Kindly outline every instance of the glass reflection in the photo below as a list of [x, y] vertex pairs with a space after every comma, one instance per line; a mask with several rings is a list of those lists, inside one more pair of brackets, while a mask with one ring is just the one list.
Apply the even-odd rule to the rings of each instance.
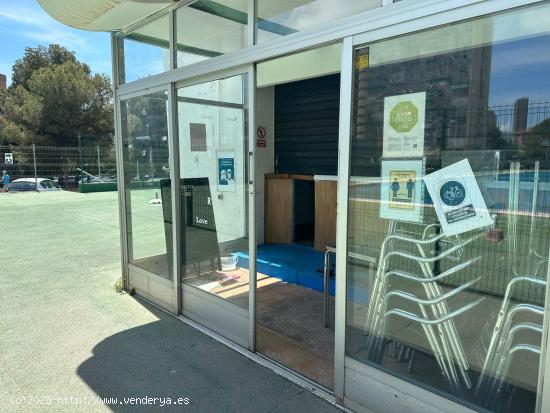
[[540, 15], [549, 12], [546, 5], [437, 29], [358, 48], [355, 53], [354, 129], [352, 133], [348, 244], [347, 354], [474, 407], [497, 412], [532, 412], [536, 406], [548, 264], [550, 217], [550, 59], [550, 34]]
[[257, 35], [257, 43], [281, 37], [307, 29], [323, 23], [332, 22], [341, 18], [355, 15], [364, 11], [382, 6], [382, 0], [341, 0], [336, 3], [332, 0], [301, 0], [289, 2], [281, 2], [269, 0], [258, 0]]
[[164, 91], [125, 100], [121, 106], [121, 117], [127, 204], [127, 219], [129, 242], [129, 263], [168, 279], [172, 279], [171, 215], [170, 202], [166, 195], [170, 193], [170, 182], [167, 107], [167, 95]]
[[169, 55], [169, 16], [165, 15], [152, 22], [145, 25], [130, 33], [122, 39], [121, 56], [121, 65], [120, 82], [125, 83], [137, 80], [161, 73], [169, 70], [170, 66]]
[[177, 66], [181, 67], [228, 53], [246, 47], [247, 43], [248, 5], [248, 0], [219, 0], [215, 2], [211, 0], [198, 0], [185, 7], [179, 8], [176, 13], [177, 41]]

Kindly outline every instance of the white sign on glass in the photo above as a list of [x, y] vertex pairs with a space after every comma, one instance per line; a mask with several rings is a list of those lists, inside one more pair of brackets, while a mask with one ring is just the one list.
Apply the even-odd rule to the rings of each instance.
[[13, 164], [13, 154], [11, 153], [5, 153], [4, 158], [5, 156], [5, 161], [4, 159], [5, 164]]
[[426, 92], [420, 92], [393, 96], [389, 96], [384, 99], [383, 149], [383, 158], [402, 158], [423, 157], [424, 153], [425, 108], [426, 104]]
[[450, 236], [459, 234], [476, 229], [489, 226], [494, 222], [488, 210], [468, 160], [464, 159], [428, 175], [424, 176], [424, 182], [430, 195], [444, 234]]
[[422, 184], [423, 164], [423, 160], [382, 160], [381, 183], [381, 188], [380, 192], [381, 196], [380, 213], [381, 218], [403, 221], [414, 222], [421, 222], [423, 209], [422, 204], [422, 198], [423, 188]]

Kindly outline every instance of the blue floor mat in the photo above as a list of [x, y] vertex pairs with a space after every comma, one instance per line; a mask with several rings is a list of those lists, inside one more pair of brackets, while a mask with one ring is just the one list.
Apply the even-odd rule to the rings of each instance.
[[[278, 278], [289, 283], [296, 284], [322, 292], [323, 290], [323, 276], [322, 272], [324, 265], [324, 253], [316, 250], [310, 247], [298, 244], [263, 244], [257, 248], [257, 271], [270, 276]], [[244, 268], [248, 268], [249, 260], [248, 254], [242, 252], [237, 254], [239, 258], [238, 265]], [[331, 277], [329, 283], [329, 294], [334, 295], [335, 290], [334, 277]], [[334, 271], [334, 264], [335, 258], [333, 254], [331, 257], [331, 267]], [[317, 272], [318, 268], [321, 272]]]

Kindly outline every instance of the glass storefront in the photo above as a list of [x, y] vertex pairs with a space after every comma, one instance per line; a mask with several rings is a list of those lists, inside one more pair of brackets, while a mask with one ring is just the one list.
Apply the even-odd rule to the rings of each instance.
[[[105, 10], [80, 8], [67, 2], [66, 10], [43, 1], [41, 5], [59, 20], [78, 28], [112, 31], [119, 173], [123, 256], [122, 268], [125, 288], [237, 345], [275, 361], [271, 366], [317, 393], [334, 391], [332, 401], [358, 411], [400, 412], [473, 411], [488, 413], [543, 413], [550, 412], [548, 338], [550, 216], [550, 0], [198, 0], [182, 2], [140, 0], [147, 6], [127, 8], [121, 1], [111, 1]], [[315, 251], [315, 236], [296, 249], [296, 232], [316, 235], [318, 219], [337, 235]], [[284, 156], [309, 171], [280, 171]], [[333, 163], [337, 177], [320, 172], [319, 163]], [[297, 378], [275, 363], [306, 376]]]
[[354, 52], [354, 70], [348, 229], [346, 355], [352, 358], [477, 409], [494, 412], [534, 412], [540, 395], [539, 369], [544, 361], [541, 352], [550, 238], [550, 32], [548, 4], [464, 22], [357, 47]]
[[166, 91], [162, 91], [124, 100], [121, 105], [121, 115], [127, 209], [126, 213], [128, 233], [129, 262], [134, 265], [151, 273], [167, 279], [172, 279], [171, 247], [172, 243], [171, 236], [172, 226], [170, 213], [170, 202], [162, 202], [170, 193], [170, 180], [167, 105], [168, 97]]
[[180, 161], [182, 228], [182, 282], [224, 299], [243, 308], [248, 308], [248, 286], [249, 282], [248, 259], [248, 164], [246, 75], [238, 75], [178, 89], [177, 96]]
[[[396, 398], [419, 398], [410, 411], [417, 411], [424, 402], [434, 407], [443, 397], [470, 409], [486, 412], [541, 412], [545, 356], [543, 334], [550, 241], [550, 44], [549, 3], [514, 8], [496, 7], [487, 10], [509, 10], [462, 21], [435, 27], [450, 17], [440, 1], [418, 19], [418, 27], [432, 28], [398, 36], [410, 28], [405, 12], [411, 0], [386, 8], [388, 1], [372, 0], [335, 2], [328, 0], [279, 1], [257, 0], [256, 45], [249, 47], [251, 0], [200, 0], [179, 6], [118, 39], [121, 86], [119, 93], [127, 233], [129, 288], [243, 347], [263, 354], [329, 389], [350, 408], [382, 410], [392, 404], [377, 396], [377, 386], [391, 388]], [[328, 178], [305, 154], [335, 164], [332, 193], [310, 200], [313, 213], [332, 202], [329, 217], [311, 219], [334, 223], [337, 245], [326, 243], [317, 252], [321, 259], [277, 255], [268, 246], [296, 247], [297, 241], [281, 242], [267, 238], [268, 208], [292, 211], [274, 225], [296, 231], [297, 204], [306, 204], [305, 185], [285, 186], [288, 203], [273, 188], [289, 180], [310, 179], [307, 189]], [[351, 19], [341, 23], [347, 37], [327, 35], [316, 44], [311, 35], [295, 36], [297, 51], [288, 50], [292, 42], [264, 42], [317, 27], [324, 34], [324, 24], [367, 11], [396, 27], [368, 28], [369, 13], [362, 25]], [[288, 130], [289, 157], [313, 164], [307, 176], [280, 170], [284, 127]], [[294, 102], [300, 113], [280, 101], [288, 90], [301, 90]], [[343, 135], [351, 118], [350, 161]], [[249, 248], [253, 232], [258, 234], [258, 248]], [[339, 121], [326, 128], [328, 111]], [[170, 45], [170, 12], [176, 41]], [[322, 313], [324, 324], [312, 329]], [[140, 79], [170, 71], [142, 83]], [[322, 91], [332, 81], [334, 89]], [[248, 89], [254, 79], [257, 89]]]

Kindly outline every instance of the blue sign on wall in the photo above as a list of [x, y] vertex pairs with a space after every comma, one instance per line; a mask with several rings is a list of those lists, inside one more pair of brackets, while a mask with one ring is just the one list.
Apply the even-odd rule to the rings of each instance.
[[229, 186], [235, 178], [234, 158], [218, 158], [218, 184], [221, 186]]

